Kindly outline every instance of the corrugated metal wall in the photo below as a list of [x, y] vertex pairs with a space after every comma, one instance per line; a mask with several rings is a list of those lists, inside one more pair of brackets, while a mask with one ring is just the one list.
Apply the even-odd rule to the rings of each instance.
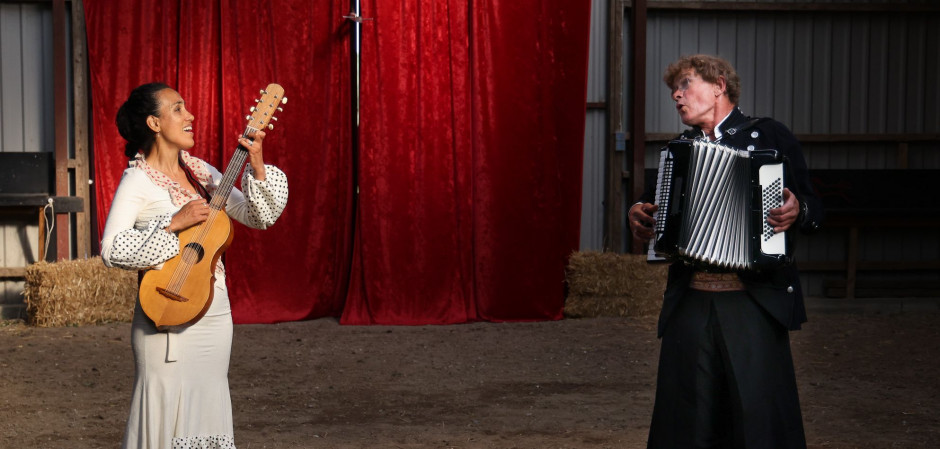
[[[648, 132], [674, 132], [682, 129], [661, 78], [664, 67], [682, 55], [696, 53], [717, 54], [729, 60], [742, 78], [741, 108], [746, 114], [771, 116], [790, 126], [794, 133], [831, 134], [918, 133], [937, 132], [940, 127], [940, 95], [938, 63], [940, 59], [940, 34], [937, 14], [889, 13], [764, 12], [752, 13], [660, 11], [652, 10], [649, 15], [648, 35], [647, 128]], [[835, 157], [819, 161], [829, 168], [849, 168], [847, 157]]]
[[[682, 55], [697, 53], [717, 54], [731, 61], [742, 78], [741, 109], [748, 115], [773, 117], [790, 127], [796, 135], [940, 134], [940, 12], [883, 12], [702, 10], [700, 1], [695, 9], [658, 9], [654, 2], [649, 2], [647, 30], [646, 130], [647, 134], [677, 134], [683, 129], [661, 78], [664, 67]], [[910, 144], [906, 152], [906, 162], [900, 159], [897, 143], [862, 142], [825, 143], [823, 138], [803, 141], [805, 155], [811, 170], [836, 169], [940, 169], [940, 150], [936, 142]], [[940, 238], [932, 232], [902, 232], [865, 228], [859, 236], [859, 259], [865, 261], [940, 260]], [[841, 262], [846, 259], [846, 228], [834, 228], [800, 241], [797, 253], [798, 260]], [[605, 174], [603, 168], [585, 166], [585, 204], [603, 204], [603, 180], [589, 179], [589, 173]], [[583, 215], [582, 249], [597, 249], [602, 237], [602, 220]], [[596, 61], [606, 60], [606, 48], [596, 48], [594, 42], [603, 40], [598, 29], [592, 31], [590, 82], [600, 84], [598, 72], [607, 66]], [[837, 272], [804, 274], [810, 295], [823, 295], [823, 280], [841, 275]], [[604, 127], [588, 128], [586, 140], [601, 146], [607, 131]], [[646, 167], [657, 166], [659, 142], [647, 145]], [[586, 149], [586, 162], [603, 163], [603, 147]], [[893, 278], [938, 278], [938, 273], [892, 273]], [[630, 98], [624, 100], [624, 129], [629, 130]], [[594, 2], [595, 14], [607, 14], [607, 2]], [[629, 33], [625, 33], [624, 62], [629, 67]], [[599, 102], [605, 92], [589, 87], [589, 94]], [[626, 94], [630, 85], [629, 70], [624, 70], [623, 79]], [[594, 25], [607, 29], [606, 18], [594, 18]], [[629, 29], [629, 8], [624, 18], [624, 31]], [[604, 121], [588, 113], [588, 123]], [[929, 3], [924, 1], [896, 2], [900, 4]], [[842, 1], [812, 3], [864, 3]], [[588, 151], [599, 153], [589, 159]], [[602, 216], [603, 210], [590, 213]]]
[[[607, 120], [606, 111], [601, 108], [588, 108], [586, 115], [582, 200], [580, 250], [603, 250], [605, 181]], [[592, 0], [591, 26], [589, 50], [589, 75], [587, 89], [587, 103], [592, 104], [606, 103], [607, 83], [608, 20], [609, 0]]]
[[[0, 152], [49, 152], [54, 151], [52, 43], [52, 24], [51, 3], [0, 3], [0, 112]], [[0, 267], [21, 267], [34, 262], [38, 256], [38, 212], [31, 210], [1, 210], [0, 215]], [[12, 304], [22, 304], [23, 282], [0, 279], [0, 306]]]

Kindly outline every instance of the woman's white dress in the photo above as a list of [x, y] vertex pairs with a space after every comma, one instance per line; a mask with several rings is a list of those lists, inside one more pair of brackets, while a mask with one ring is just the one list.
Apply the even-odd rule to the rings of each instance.
[[[228, 374], [233, 328], [224, 270], [220, 263], [217, 267], [214, 297], [205, 316], [192, 325], [160, 332], [142, 311], [138, 299], [133, 319], [131, 340], [136, 367], [133, 395], [122, 448], [160, 449], [235, 448]], [[133, 270], [157, 267], [179, 252], [179, 241], [175, 234], [164, 230], [171, 218], [186, 202], [199, 196], [181, 189], [179, 185], [149, 167], [139, 156], [124, 173], [110, 210], [101, 245], [102, 257], [106, 265]], [[278, 218], [287, 202], [287, 179], [282, 170], [266, 165], [266, 181], [256, 181], [249, 165], [242, 176], [242, 191], [233, 188], [225, 210], [231, 218], [253, 228], [266, 229]], [[183, 152], [188, 166], [197, 167], [200, 181], [212, 192], [222, 176], [218, 170]]]

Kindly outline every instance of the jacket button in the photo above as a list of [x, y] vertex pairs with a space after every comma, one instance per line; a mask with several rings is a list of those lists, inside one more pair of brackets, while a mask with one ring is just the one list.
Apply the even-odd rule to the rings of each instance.
[[787, 292], [790, 293], [792, 293], [794, 290], [792, 286], [788, 286], [787, 288]]

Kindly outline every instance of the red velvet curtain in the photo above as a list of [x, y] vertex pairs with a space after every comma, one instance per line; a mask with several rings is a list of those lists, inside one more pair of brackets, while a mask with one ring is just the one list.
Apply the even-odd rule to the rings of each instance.
[[342, 323], [457, 323], [476, 320], [536, 320], [561, 318], [564, 299], [564, 268], [567, 256], [577, 248], [579, 239], [583, 133], [590, 3], [561, 0], [533, 1], [365, 1], [363, 13], [376, 19], [365, 23], [362, 51], [361, 166], [359, 173], [360, 199], [353, 276]]
[[194, 125], [197, 145], [190, 151], [223, 171], [247, 122], [243, 121], [259, 91], [272, 81], [283, 85], [288, 101], [265, 142], [265, 160], [283, 169], [288, 177], [291, 195], [285, 213], [270, 230], [258, 231], [236, 224], [234, 241], [225, 256], [234, 318], [239, 323], [284, 321], [340, 315], [345, 298], [350, 262], [352, 185], [348, 24], [340, 17], [349, 12], [347, 0], [300, 1], [296, 0], [85, 0], [92, 87], [96, 189], [99, 223], [104, 224], [112, 197], [127, 162], [114, 120], [118, 108], [135, 86], [149, 81], [163, 81], [178, 89], [195, 117]]
[[590, 3], [561, 0], [476, 1], [365, 1], [363, 30], [357, 215], [352, 218], [354, 183], [350, 128], [349, 25], [340, 18], [349, 12], [348, 1], [274, 0], [150, 1], [85, 0], [92, 76], [98, 222], [103, 223], [126, 160], [113, 122], [117, 108], [134, 86], [156, 79], [176, 86], [196, 116], [197, 147], [192, 152], [222, 169], [234, 149], [234, 137], [244, 129], [241, 120], [255, 91], [270, 82], [283, 84], [290, 102], [266, 143], [266, 158], [287, 172], [292, 196], [282, 219], [269, 232], [236, 228], [236, 239], [226, 256], [235, 322], [272, 322], [341, 315], [346, 324], [435, 324], [483, 321], [560, 319], [564, 297], [564, 264], [578, 243], [587, 52]]

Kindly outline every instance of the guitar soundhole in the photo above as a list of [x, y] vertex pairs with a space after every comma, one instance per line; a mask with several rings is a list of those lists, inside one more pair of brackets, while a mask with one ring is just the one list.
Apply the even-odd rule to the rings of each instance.
[[203, 246], [195, 242], [191, 242], [184, 247], [183, 261], [184, 260], [192, 264], [196, 264], [200, 262], [203, 258], [205, 253]]

